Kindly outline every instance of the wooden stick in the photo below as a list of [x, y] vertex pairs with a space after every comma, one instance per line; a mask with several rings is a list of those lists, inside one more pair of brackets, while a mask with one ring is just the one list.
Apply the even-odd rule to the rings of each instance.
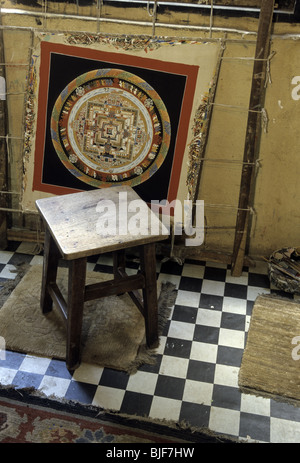
[[241, 184], [237, 217], [235, 238], [233, 250], [232, 267], [232, 275], [237, 277], [241, 275], [249, 233], [250, 217], [250, 201], [253, 194], [255, 165], [254, 164], [258, 153], [261, 129], [261, 112], [250, 111], [254, 109], [262, 109], [262, 104], [265, 92], [264, 88], [266, 73], [266, 61], [269, 51], [269, 45], [274, 5], [274, 0], [262, 0], [259, 20], [257, 40], [252, 79], [252, 85], [250, 97], [248, 118], [243, 160], [244, 160], [241, 177]]

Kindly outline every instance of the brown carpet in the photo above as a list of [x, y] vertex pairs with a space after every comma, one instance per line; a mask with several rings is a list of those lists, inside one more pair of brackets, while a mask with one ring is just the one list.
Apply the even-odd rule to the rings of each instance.
[[101, 415], [98, 410], [98, 416], [94, 413], [94, 417], [57, 410], [33, 404], [28, 404], [12, 400], [0, 398], [0, 443], [92, 443], [109, 444], [131, 443], [135, 444], [146, 443], [158, 444], [167, 443], [177, 443], [188, 442], [183, 438], [178, 438], [171, 436], [159, 434], [160, 429], [156, 432], [152, 432], [127, 425], [126, 422], [121, 424], [101, 420]]
[[[82, 337], [83, 346], [82, 361], [133, 373], [142, 363], [155, 363], [155, 353], [146, 349], [144, 319], [128, 295], [112, 296], [85, 303]], [[18, 284], [6, 301], [0, 311], [0, 334], [5, 340], [7, 350], [61, 359], [65, 359], [66, 334], [63, 321], [60, 314], [55, 310], [46, 315], [42, 315], [39, 302], [41, 288], [42, 266], [32, 266]], [[158, 288], [159, 300], [159, 318], [162, 325], [167, 319], [171, 306], [175, 303], [176, 293], [172, 284], [166, 284]], [[104, 274], [97, 272], [87, 272], [87, 284], [111, 279], [112, 275]], [[64, 295], [66, 294], [67, 282], [67, 270], [60, 267], [58, 275], [58, 284]]]
[[246, 346], [243, 357], [239, 377], [239, 385], [242, 391], [300, 405], [300, 347], [298, 350], [300, 331], [300, 305], [287, 299], [281, 299], [270, 296], [259, 296], [254, 304]]
[[[187, 454], [181, 456], [196, 457], [196, 447], [191, 443], [237, 443], [237, 439], [214, 433], [206, 428], [196, 428], [183, 421], [179, 422], [154, 419], [118, 413], [96, 407], [62, 399], [50, 398], [32, 389], [18, 389], [17, 391], [10, 387], [0, 389], [0, 443], [92, 443], [117, 445], [130, 443], [134, 445], [135, 450], [142, 446], [146, 443], [154, 444], [155, 447], [166, 443], [174, 445], [181, 445], [188, 442]], [[101, 459], [103, 453], [104, 459], [113, 456], [114, 447], [101, 447], [97, 448], [97, 456]], [[133, 450], [129, 450], [127, 457], [131, 457], [131, 461], [136, 460], [133, 456]], [[78, 448], [76, 448], [76, 455], [78, 458]], [[46, 449], [48, 456], [50, 447]], [[159, 454], [155, 458], [160, 459]]]

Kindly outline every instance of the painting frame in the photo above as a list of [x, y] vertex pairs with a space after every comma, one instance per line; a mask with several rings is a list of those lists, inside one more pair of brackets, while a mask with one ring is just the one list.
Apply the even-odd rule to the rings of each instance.
[[[46, 34], [38, 33], [36, 37], [37, 45], [32, 55], [31, 71], [29, 77], [28, 98], [27, 102], [24, 153], [24, 177], [22, 206], [24, 210], [35, 210], [35, 199], [60, 194], [66, 194], [87, 189], [82, 184], [74, 186], [61, 180], [56, 184], [46, 179], [51, 169], [48, 162], [50, 154], [49, 135], [50, 131], [49, 114], [53, 100], [53, 87], [57, 95], [62, 91], [62, 82], [54, 81], [55, 69], [51, 67], [56, 56], [71, 63], [74, 68], [78, 67], [76, 75], [82, 74], [82, 62], [85, 66], [89, 61], [91, 67], [111, 66], [134, 70], [135, 74], [140, 73], [159, 86], [173, 119], [173, 144], [168, 169], [164, 166], [165, 171], [161, 170], [161, 176], [146, 182], [141, 186], [134, 187], [139, 195], [148, 202], [152, 200], [167, 201], [190, 199], [195, 200], [195, 188], [198, 166], [205, 133], [207, 129], [207, 117], [209, 105], [209, 95], [212, 88], [219, 57], [220, 43], [197, 40], [140, 37], [136, 36], [124, 36], [120, 37], [95, 34]], [[159, 85], [159, 79], [164, 80], [176, 86], [177, 93], [165, 83]], [[52, 160], [55, 159], [52, 169], [57, 176], [58, 168], [57, 160], [52, 152]], [[64, 80], [59, 77], [57, 81], [69, 82], [73, 74]], [[160, 184], [164, 187], [160, 193], [157, 189]], [[61, 69], [61, 65], [56, 66]]]

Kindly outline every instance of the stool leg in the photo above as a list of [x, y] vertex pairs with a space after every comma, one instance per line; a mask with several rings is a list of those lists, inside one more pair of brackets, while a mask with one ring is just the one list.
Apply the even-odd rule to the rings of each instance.
[[84, 300], [86, 273], [86, 258], [81, 258], [70, 261], [69, 268], [68, 294], [67, 311], [67, 342], [66, 363], [68, 370], [74, 370], [79, 366], [81, 358], [81, 336]]
[[59, 251], [54, 240], [51, 235], [47, 227], [46, 226], [45, 235], [44, 250], [43, 267], [42, 286], [40, 303], [43, 314], [50, 312], [52, 310], [53, 302], [51, 297], [48, 292], [47, 287], [49, 283], [55, 283], [56, 281], [58, 262], [60, 255]]
[[125, 270], [126, 263], [125, 254], [125, 250], [119, 250], [113, 252], [113, 267], [114, 277], [117, 279], [121, 277], [121, 276], [118, 270], [120, 267], [124, 272]]
[[143, 290], [144, 312], [146, 333], [147, 346], [153, 348], [158, 346], [158, 310], [157, 291], [156, 268], [155, 242], [141, 246], [141, 271], [145, 278], [145, 287]]

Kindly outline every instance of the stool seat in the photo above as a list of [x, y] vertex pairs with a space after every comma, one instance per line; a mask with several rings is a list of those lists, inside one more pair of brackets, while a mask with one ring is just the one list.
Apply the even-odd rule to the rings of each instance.
[[[137, 211], [126, 211], [128, 205], [123, 203], [126, 194], [128, 204], [136, 201], [143, 202], [133, 189], [127, 186], [107, 188], [40, 199], [36, 201], [36, 205], [56, 243], [64, 259], [69, 260], [112, 251], [119, 249], [137, 246], [141, 244], [159, 241], [165, 239], [169, 236], [168, 231], [149, 207], [145, 208], [140, 228], [147, 233], [136, 235], [130, 233], [120, 235], [111, 233], [108, 226], [103, 235], [97, 229], [97, 223], [101, 218], [101, 211], [97, 212], [97, 205], [102, 204], [107, 204], [107, 209], [113, 203], [116, 207], [105, 214], [106, 220], [113, 222], [116, 218], [115, 230], [127, 231], [122, 220], [126, 220], [126, 225], [134, 216]], [[151, 234], [157, 230], [156, 234]], [[111, 216], [107, 217], [109, 212]]]
[[[45, 236], [41, 298], [41, 306], [43, 313], [52, 311], [53, 301], [63, 316], [67, 329], [66, 363], [69, 370], [73, 370], [79, 366], [81, 355], [81, 336], [83, 307], [85, 301], [115, 294], [128, 293], [145, 318], [146, 341], [150, 348], [158, 345], [158, 315], [156, 281], [156, 266], [155, 243], [168, 238], [169, 232], [147, 205], [129, 186], [115, 186], [106, 188], [40, 199], [36, 201], [37, 208], [44, 222]], [[109, 281], [86, 286], [86, 271], [87, 257], [108, 252], [113, 252], [114, 268], [114, 278]], [[127, 275], [125, 271], [125, 249], [139, 248], [141, 267], [137, 275]], [[68, 296], [65, 300], [56, 282], [58, 262], [61, 257], [68, 263], [69, 270], [68, 279]]]

